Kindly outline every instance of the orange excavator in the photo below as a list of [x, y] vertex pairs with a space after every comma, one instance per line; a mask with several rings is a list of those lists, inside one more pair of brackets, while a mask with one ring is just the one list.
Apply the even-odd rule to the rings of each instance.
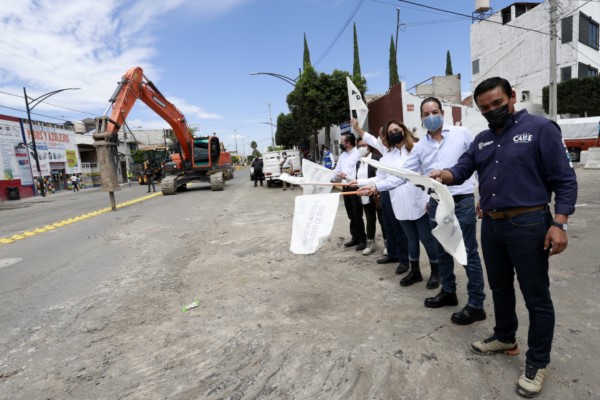
[[[109, 101], [113, 107], [110, 117], [101, 117], [97, 123], [97, 130], [94, 136], [96, 146], [109, 145], [116, 140], [118, 132], [138, 98], [165, 120], [172, 128], [178, 142], [178, 153], [170, 155], [173, 162], [169, 162], [168, 175], [161, 180], [161, 188], [163, 195], [171, 195], [185, 188], [187, 183], [194, 181], [210, 182], [212, 191], [223, 190], [225, 180], [233, 178], [233, 170], [230, 153], [224, 152], [217, 136], [211, 136], [195, 137], [189, 127], [183, 114], [171, 103], [162, 94], [151, 81], [147, 79], [141, 67], [133, 67], [126, 72]], [[99, 158], [102, 176], [102, 161], [99, 152]], [[106, 191], [112, 191], [109, 187]]]

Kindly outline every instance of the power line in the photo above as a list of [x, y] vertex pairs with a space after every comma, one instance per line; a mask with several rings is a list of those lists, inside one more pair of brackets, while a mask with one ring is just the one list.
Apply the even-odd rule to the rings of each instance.
[[331, 50], [347, 27], [354, 17], [360, 8], [364, 1], [365, 0], [359, 0], [352, 13], [346, 21], [344, 25], [340, 30], [334, 39], [324, 52], [317, 60], [315, 64], [316, 67], [327, 55]]
[[[90, 115], [95, 117], [98, 115], [74, 109], [68, 107], [62, 106], [45, 101], [44, 100], [44, 104], [51, 105], [55, 107], [75, 112]], [[3, 94], [9, 95], [14, 97], [18, 97], [24, 100], [24, 96], [18, 95], [0, 90], [0, 93]]]
[[[32, 112], [29, 113], [31, 114], [48, 118], [59, 120], [65, 122], [69, 121], [68, 120], [63, 118], [60, 118]], [[13, 110], [24, 113], [25, 113], [28, 111], [2, 105], [0, 105], [0, 107]]]
[[459, 16], [465, 17], [471, 19], [476, 19], [480, 21], [484, 21], [486, 22], [493, 23], [509, 27], [528, 31], [535, 32], [546, 35], [550, 35], [550, 33], [541, 31], [534, 29], [521, 27], [487, 19], [482, 17], [478, 17], [472, 16], [449, 10], [446, 10], [435, 7], [420, 4], [407, 0], [398, 0], [399, 2], [411, 4], [417, 6], [428, 9]]

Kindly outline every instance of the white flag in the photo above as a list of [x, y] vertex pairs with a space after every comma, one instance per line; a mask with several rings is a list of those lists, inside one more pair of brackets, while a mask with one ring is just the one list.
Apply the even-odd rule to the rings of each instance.
[[312, 254], [319, 248], [332, 231], [339, 203], [340, 194], [320, 194], [314, 195], [296, 196], [295, 203], [290, 251], [296, 254]]
[[349, 100], [350, 110], [350, 117], [357, 119], [359, 126], [363, 129], [368, 113], [368, 109], [364, 101], [360, 92], [356, 87], [349, 77], [347, 75], [347, 84]]
[[[308, 182], [321, 183], [330, 183], [333, 174], [332, 170], [305, 159], [302, 162], [302, 175]], [[320, 185], [313, 185], [309, 184], [307, 185], [303, 185], [303, 195], [316, 194], [321, 194], [330, 193], [332, 186]]]
[[414, 185], [423, 189], [435, 199], [439, 201], [435, 217], [438, 226], [431, 232], [448, 253], [452, 255], [457, 261], [463, 265], [467, 265], [467, 257], [461, 229], [454, 212], [455, 206], [452, 196], [446, 186], [437, 181], [409, 170], [398, 168], [394, 168], [371, 159], [363, 158], [361, 159], [375, 167], [393, 175], [406, 179], [413, 183]]

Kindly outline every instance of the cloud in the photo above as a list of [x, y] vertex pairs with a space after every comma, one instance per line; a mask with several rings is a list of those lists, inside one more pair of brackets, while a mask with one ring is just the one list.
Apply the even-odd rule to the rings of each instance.
[[[61, 93], [36, 107], [38, 113], [51, 112], [55, 115], [65, 114], [67, 120], [73, 115], [80, 119], [101, 113], [109, 105], [108, 101], [122, 75], [133, 66], [143, 65], [145, 74], [155, 81], [160, 79], [160, 67], [153, 61], [158, 57], [153, 30], [165, 14], [184, 7], [204, 19], [225, 12], [249, 0], [199, 0], [192, 2], [181, 0], [136, 0], [124, 2], [117, 0], [87, 1], [73, 0], [2, 0], [0, 11], [0, 58], [0, 91], [22, 95], [24, 85], [31, 98], [60, 88], [77, 87], [82, 90]], [[185, 114], [200, 119], [222, 118], [217, 115], [179, 99], [177, 104]], [[0, 104], [24, 109], [23, 99], [15, 96], [0, 95]], [[68, 110], [57, 110], [51, 103], [86, 112], [92, 115], [85, 115]]]

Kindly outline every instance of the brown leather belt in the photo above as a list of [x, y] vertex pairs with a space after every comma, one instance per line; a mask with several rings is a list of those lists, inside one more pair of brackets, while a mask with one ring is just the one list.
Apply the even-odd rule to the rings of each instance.
[[483, 213], [493, 219], [501, 219], [512, 218], [519, 215], [526, 213], [545, 209], [548, 206], [544, 205], [542, 206], [522, 207], [518, 207], [506, 210], [500, 211], [484, 211]]

